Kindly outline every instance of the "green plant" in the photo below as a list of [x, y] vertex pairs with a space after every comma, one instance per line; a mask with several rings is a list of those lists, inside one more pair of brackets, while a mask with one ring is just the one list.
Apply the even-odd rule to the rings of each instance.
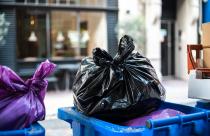
[[127, 34], [125, 35], [130, 35], [134, 40], [134, 42], [136, 46], [136, 50], [139, 51], [141, 51], [144, 55], [145, 51], [145, 27], [144, 18], [140, 16], [136, 16], [131, 18], [130, 18], [126, 20], [122, 21], [119, 22], [116, 28], [116, 30], [118, 33], [118, 39], [120, 39], [123, 35]]
[[4, 45], [6, 43], [5, 36], [6, 36], [8, 32], [8, 28], [10, 24], [7, 20], [6, 22], [5, 15], [4, 13], [0, 13], [0, 45]]

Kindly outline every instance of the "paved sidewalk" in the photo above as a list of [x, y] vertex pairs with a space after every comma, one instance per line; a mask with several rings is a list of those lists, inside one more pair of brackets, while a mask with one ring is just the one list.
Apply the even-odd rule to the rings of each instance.
[[57, 119], [55, 117], [50, 119], [49, 118], [43, 121], [40, 121], [40, 124], [45, 128], [46, 134], [45, 136], [72, 136], [73, 134], [72, 135], [72, 130], [70, 129], [70, 125], [67, 123], [61, 120]]
[[46, 136], [72, 136], [72, 132], [69, 124], [61, 120], [57, 119], [57, 112], [58, 108], [62, 107], [66, 107], [73, 106], [73, 97], [71, 92], [70, 90], [68, 91], [53, 91], [47, 92], [45, 99], [46, 114], [46, 118], [44, 121], [40, 121], [40, 123], [43, 127], [44, 126], [46, 132]]
[[[57, 109], [60, 107], [64, 107], [73, 106], [73, 98], [72, 93], [69, 89], [69, 91], [63, 91], [57, 92], [59, 91], [54, 91], [48, 92], [45, 99], [46, 111], [46, 119], [47, 120], [39, 122], [45, 127], [46, 131], [46, 136], [71, 136], [72, 134], [72, 132], [68, 123], [65, 122], [58, 119], [57, 118]], [[169, 78], [167, 79], [163, 79], [163, 81], [162, 82], [166, 90], [166, 101], [183, 104], [190, 105], [194, 105], [196, 101], [195, 99], [189, 99], [188, 96], [188, 83], [187, 81], [172, 79], [174, 78]]]
[[163, 79], [162, 83], [166, 90], [166, 101], [176, 103], [183, 104], [187, 105], [194, 106], [197, 100], [196, 99], [192, 99], [188, 98], [188, 81], [173, 79], [174, 78], [171, 78], [167, 79]]
[[51, 91], [47, 93], [44, 101], [45, 102], [46, 112], [47, 115], [46, 118], [51, 118], [51, 117], [56, 115], [57, 113], [58, 108], [61, 107], [66, 107], [73, 106], [73, 98], [72, 91], [70, 90], [68, 91]]

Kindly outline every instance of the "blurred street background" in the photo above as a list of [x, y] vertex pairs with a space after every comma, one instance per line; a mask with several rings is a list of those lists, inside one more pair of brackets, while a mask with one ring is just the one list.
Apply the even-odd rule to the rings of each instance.
[[57, 109], [60, 107], [66, 107], [73, 106], [72, 87], [73, 81], [82, 59], [86, 56], [92, 56], [92, 48], [99, 47], [105, 49], [113, 56], [117, 53], [119, 38], [125, 34], [132, 36], [135, 43], [135, 50], [139, 52], [151, 60], [152, 64], [155, 68], [159, 78], [166, 89], [166, 101], [190, 105], [194, 105], [197, 100], [188, 98], [188, 83], [187, 60], [187, 44], [196, 44], [200, 43], [201, 29], [201, 24], [210, 21], [210, 4], [209, 0], [117, 0], [0, 0], [0, 65], [6, 65], [12, 69], [25, 80], [31, 77], [39, 64], [45, 60], [48, 59], [57, 65], [56, 71], [47, 79], [49, 83], [48, 90], [45, 98], [46, 112], [46, 119], [39, 122], [46, 128], [46, 136], [63, 136], [72, 135], [69, 124], [57, 119]]

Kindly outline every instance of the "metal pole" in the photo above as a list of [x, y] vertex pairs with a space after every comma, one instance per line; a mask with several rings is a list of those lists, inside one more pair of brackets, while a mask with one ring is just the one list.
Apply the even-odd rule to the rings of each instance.
[[76, 55], [79, 56], [80, 56], [80, 12], [77, 12], [76, 15], [77, 19], [77, 23], [76, 21], [77, 25], [78, 39], [78, 44], [76, 48], [77, 48], [76, 51]]
[[47, 51], [47, 58], [53, 57], [51, 55], [51, 54], [50, 50], [51, 52], [50, 47], [51, 43], [50, 42], [50, 37], [51, 39], [50, 32], [51, 31], [50, 28], [51, 28], [50, 25], [50, 12], [47, 12], [46, 17], [46, 37]]
[[167, 47], [168, 51], [168, 75], [171, 75], [172, 74], [171, 70], [171, 66], [172, 62], [171, 64], [172, 59], [171, 54], [172, 56], [171, 52], [172, 54], [171, 49], [172, 48], [171, 41], [172, 43], [171, 38], [172, 40], [171, 33], [171, 28], [172, 22], [171, 21], [167, 21], [168, 33], [168, 49]]

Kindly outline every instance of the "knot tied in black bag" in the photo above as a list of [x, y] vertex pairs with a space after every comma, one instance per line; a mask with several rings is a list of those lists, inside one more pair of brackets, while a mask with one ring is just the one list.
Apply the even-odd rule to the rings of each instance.
[[126, 35], [125, 36], [121, 38], [119, 46], [118, 54], [116, 55], [114, 59], [109, 55], [106, 51], [99, 48], [97, 48], [93, 49], [93, 59], [96, 65], [101, 66], [110, 65], [114, 66], [112, 65], [117, 65], [123, 62], [123, 60], [124, 60], [131, 54], [135, 47], [133, 43], [133, 39], [130, 37]]
[[129, 36], [126, 35], [121, 38], [118, 48], [118, 51], [115, 57], [113, 59], [106, 51], [96, 47], [93, 51], [93, 58], [88, 57], [82, 60], [80, 68], [77, 73], [73, 86], [74, 98], [74, 102], [75, 106], [78, 110], [86, 115], [93, 116], [110, 122], [119, 123], [130, 119], [139, 116], [144, 115], [158, 109], [161, 103], [165, 98], [165, 90], [159, 81], [155, 72], [155, 70], [148, 59], [144, 57], [137, 52], [134, 53], [133, 51], [135, 47], [133, 43], [133, 39]]

